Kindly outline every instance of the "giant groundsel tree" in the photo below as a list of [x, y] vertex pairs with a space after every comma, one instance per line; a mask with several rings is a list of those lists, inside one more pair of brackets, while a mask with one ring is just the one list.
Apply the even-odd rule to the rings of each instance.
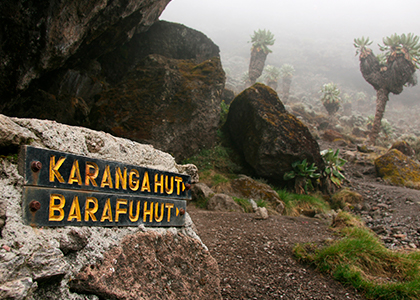
[[289, 64], [283, 64], [280, 70], [282, 79], [282, 87], [283, 97], [283, 101], [287, 102], [289, 97], [291, 83], [294, 75], [295, 70], [293, 66]]
[[396, 34], [383, 38], [383, 45], [378, 45], [382, 54], [375, 56], [371, 48], [367, 47], [373, 43], [369, 38], [364, 38], [354, 39], [354, 45], [357, 50], [355, 55], [359, 54], [360, 66], [361, 73], [366, 81], [373, 86], [377, 93], [376, 102], [376, 110], [372, 129], [369, 135], [369, 139], [370, 143], [374, 144], [378, 136], [381, 127], [381, 123], [390, 93], [399, 94], [403, 91], [403, 87], [407, 85], [416, 85], [415, 71], [419, 67], [420, 51], [419, 37], [411, 33], [400, 35]]
[[269, 30], [263, 30], [259, 29], [258, 31], [254, 31], [254, 33], [251, 37], [251, 41], [252, 45], [251, 50], [251, 55], [249, 69], [249, 79], [251, 84], [254, 84], [261, 75], [264, 69], [265, 62], [268, 54], [272, 52], [268, 47], [273, 45], [275, 41], [274, 36]]

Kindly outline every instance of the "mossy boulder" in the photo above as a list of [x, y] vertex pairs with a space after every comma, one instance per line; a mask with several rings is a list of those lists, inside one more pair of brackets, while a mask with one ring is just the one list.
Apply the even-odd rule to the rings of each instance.
[[306, 159], [309, 164], [315, 163], [319, 170], [323, 170], [325, 165], [320, 153], [319, 146], [307, 127], [293, 115], [287, 112], [274, 90], [262, 84], [258, 83], [245, 90], [236, 97], [231, 104], [226, 124], [227, 129], [234, 144], [245, 160], [254, 170], [257, 175], [275, 182], [282, 182], [284, 173], [292, 170], [292, 163]]
[[221, 94], [224, 88], [225, 75], [218, 56], [198, 64], [193, 60], [182, 60], [170, 59], [157, 54], [149, 56], [136, 66], [134, 70], [128, 73], [122, 81], [114, 87], [100, 94], [89, 116], [91, 127], [100, 130], [136, 141], [151, 144], [163, 151], [171, 153], [178, 161], [196, 154], [200, 149], [212, 147], [216, 140], [216, 134], [220, 116]]
[[388, 183], [393, 185], [402, 186], [413, 188], [420, 189], [420, 165], [418, 162], [411, 159], [398, 150], [396, 149], [391, 149], [385, 154], [379, 157], [375, 160], [375, 164], [377, 176], [381, 177]]
[[237, 197], [249, 199], [253, 199], [254, 201], [263, 200], [270, 204], [278, 213], [283, 213], [284, 209], [284, 204], [278, 195], [269, 185], [255, 180], [249, 177], [244, 175], [240, 175], [239, 177], [231, 182], [233, 193]]
[[397, 141], [392, 144], [391, 149], [396, 149], [400, 151], [402, 153], [407, 156], [412, 156], [416, 153], [415, 152], [408, 142], [404, 141]]

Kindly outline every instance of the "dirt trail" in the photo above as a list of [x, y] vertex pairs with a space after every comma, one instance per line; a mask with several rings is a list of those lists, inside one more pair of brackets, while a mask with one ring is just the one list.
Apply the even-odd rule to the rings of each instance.
[[323, 275], [312, 268], [299, 263], [293, 258], [292, 250], [295, 243], [314, 242], [319, 242], [329, 238], [333, 238], [333, 233], [329, 230], [328, 226], [318, 219], [302, 217], [271, 216], [266, 220], [255, 220], [253, 214], [226, 212], [212, 212], [198, 209], [190, 205], [187, 209], [197, 227], [200, 237], [208, 247], [213, 257], [217, 260], [221, 274], [221, 286], [223, 299], [349, 299], [365, 299], [351, 287], [345, 287], [328, 276]]

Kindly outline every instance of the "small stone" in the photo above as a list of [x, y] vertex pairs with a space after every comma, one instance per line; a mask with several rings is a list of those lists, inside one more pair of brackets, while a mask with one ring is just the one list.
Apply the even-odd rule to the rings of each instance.
[[255, 219], [264, 219], [262, 220], [268, 219], [268, 213], [266, 208], [264, 207], [258, 207], [256, 211], [255, 212]]

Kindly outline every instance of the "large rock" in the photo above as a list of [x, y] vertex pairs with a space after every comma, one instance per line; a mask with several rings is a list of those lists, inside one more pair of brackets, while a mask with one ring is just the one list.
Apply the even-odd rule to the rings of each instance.
[[172, 154], [179, 160], [189, 157], [196, 153], [201, 149], [211, 147], [216, 141], [216, 133], [220, 115], [221, 94], [224, 87], [224, 74], [219, 57], [215, 57], [198, 64], [191, 60], [176, 60], [157, 55], [150, 55], [145, 59], [114, 88], [102, 93], [91, 112], [90, 118], [92, 127], [137, 141], [153, 144], [156, 148]]
[[156, 21], [170, 0], [124, 0], [108, 1], [98, 0], [86, 1], [82, 0], [70, 1], [32, 1], [16, 0], [16, 1], [0, 1], [0, 11], [2, 23], [0, 30], [0, 104], [4, 104], [12, 96], [25, 89], [32, 81], [45, 73], [59, 68], [67, 64], [77, 64], [79, 60], [94, 59], [114, 49], [117, 45], [121, 45], [132, 37], [134, 33], [144, 31]]
[[24, 91], [19, 93], [0, 106], [0, 112], [15, 117], [48, 119], [71, 125], [77, 125], [105, 131], [118, 136], [151, 144], [163, 151], [172, 153], [179, 160], [195, 154], [203, 148], [213, 146], [216, 139], [216, 131], [220, 116], [221, 96], [224, 88], [225, 76], [220, 61], [218, 46], [202, 33], [182, 25], [161, 21], [152, 25], [148, 31], [139, 33], [131, 32], [129, 42], [116, 46], [112, 43], [103, 45], [104, 52], [82, 53], [83, 59], [75, 58], [80, 51], [87, 50], [83, 47], [70, 57], [65, 65], [59, 65], [45, 72]]
[[151, 54], [158, 54], [167, 58], [179, 60], [193, 60], [195, 64], [199, 64], [214, 57], [219, 57], [220, 50], [216, 44], [203, 33], [180, 24], [163, 21], [157, 21], [145, 32], [134, 35], [132, 39], [126, 45], [117, 48], [113, 51], [103, 56], [98, 59], [102, 67], [102, 71], [105, 75], [108, 82], [112, 83], [119, 82], [130, 71], [134, 69], [139, 62]]
[[143, 233], [141, 232], [124, 238], [120, 246], [114, 248], [106, 253], [102, 262], [94, 266], [86, 266], [71, 282], [72, 290], [85, 294], [94, 294], [106, 299], [221, 299], [219, 278], [216, 276], [219, 272], [216, 260], [202, 246], [198, 241], [181, 234], [176, 235], [170, 233], [162, 234], [151, 232]]
[[[18, 172], [16, 157], [18, 146], [26, 144], [100, 159], [117, 160], [124, 163], [174, 172], [189, 171], [194, 179], [198, 170], [192, 166], [179, 166], [171, 155], [158, 150], [149, 145], [143, 145], [126, 139], [113, 137], [109, 134], [80, 127], [67, 126], [53, 121], [11, 118], [0, 115], [0, 148], [0, 195], [1, 219], [5, 221], [0, 238], [0, 299], [65, 299], [80, 300], [104, 298], [115, 299], [170, 299], [164, 288], [171, 284], [170, 290], [180, 299], [188, 298], [193, 294], [195, 299], [220, 299], [220, 293], [217, 264], [194, 231], [195, 227], [187, 212], [185, 226], [176, 228], [130, 227], [49, 227], [39, 228], [28, 226], [23, 222], [22, 203], [23, 178]], [[107, 275], [106, 287], [98, 284], [98, 276]], [[157, 293], [151, 296], [151, 285], [162, 287]], [[160, 268], [154, 268], [156, 258]], [[86, 276], [95, 280], [83, 281]], [[72, 291], [69, 282], [74, 282]], [[137, 264], [133, 270], [132, 263]], [[100, 273], [92, 274], [99, 269]], [[148, 286], [146, 290], [143, 283]]]
[[291, 164], [296, 161], [301, 161], [305, 159], [310, 163], [315, 163], [319, 169], [324, 169], [324, 163], [320, 153], [319, 146], [305, 125], [294, 116], [288, 113], [279, 99], [275, 91], [265, 85], [258, 83], [244, 91], [235, 98], [231, 104], [227, 120], [227, 128], [234, 143], [237, 148], [243, 155], [246, 161], [255, 171], [258, 176], [276, 181], [282, 181], [285, 172], [292, 170]]
[[377, 176], [381, 177], [388, 183], [393, 185], [404, 186], [412, 188], [420, 189], [420, 164], [416, 161], [411, 159], [398, 150], [396, 149], [391, 149], [386, 153], [375, 160], [375, 164]]

